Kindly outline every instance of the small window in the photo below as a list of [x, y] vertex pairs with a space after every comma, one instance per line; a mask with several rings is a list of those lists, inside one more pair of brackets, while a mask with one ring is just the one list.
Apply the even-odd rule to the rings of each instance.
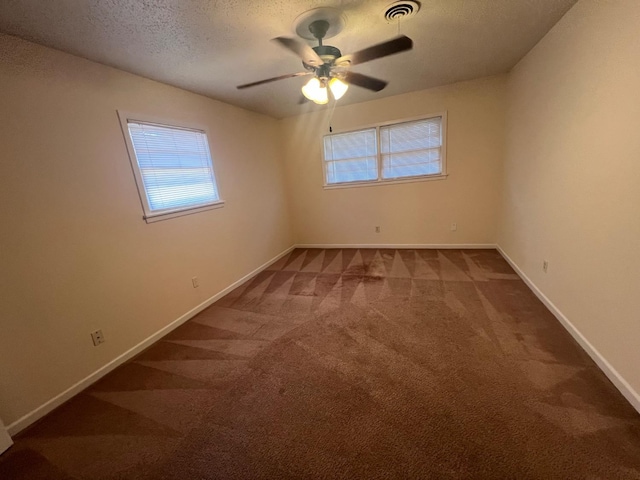
[[335, 183], [377, 180], [378, 176], [377, 161], [377, 150], [376, 129], [367, 130], [327, 136], [324, 139], [327, 183]]
[[126, 130], [127, 144], [130, 151], [130, 157], [142, 203], [146, 221], [154, 221], [211, 208], [222, 205], [214, 173], [206, 135], [204, 131], [200, 130], [129, 119], [122, 123]]
[[408, 180], [441, 177], [445, 177], [444, 138], [443, 115], [411, 121], [380, 125], [363, 130], [324, 136], [325, 182], [327, 186], [353, 183], [372, 184], [388, 181]]
[[435, 175], [442, 174], [442, 154], [441, 117], [380, 127], [380, 131], [382, 163], [382, 179], [393, 179], [407, 177]]

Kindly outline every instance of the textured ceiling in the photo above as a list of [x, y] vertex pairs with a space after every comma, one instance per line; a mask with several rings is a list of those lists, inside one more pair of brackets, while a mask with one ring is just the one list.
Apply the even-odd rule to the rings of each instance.
[[337, 46], [344, 54], [393, 38], [400, 32], [415, 40], [412, 51], [354, 66], [353, 70], [389, 81], [387, 88], [377, 94], [353, 86], [341, 100], [341, 104], [355, 103], [509, 71], [577, 0], [423, 0], [419, 14], [399, 24], [386, 22], [383, 13], [390, 0], [6, 0], [0, 1], [0, 31], [249, 109], [280, 118], [323, 107], [311, 104], [299, 105], [300, 89], [306, 78], [294, 78], [239, 91], [235, 85], [302, 70], [298, 58], [268, 40], [277, 36], [295, 36], [293, 22], [299, 14], [316, 7], [336, 7], [342, 12], [346, 25], [342, 32], [324, 43]]

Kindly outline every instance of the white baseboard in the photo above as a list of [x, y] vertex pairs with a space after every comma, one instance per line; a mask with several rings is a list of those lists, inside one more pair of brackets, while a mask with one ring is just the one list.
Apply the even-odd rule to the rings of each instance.
[[13, 442], [8, 433], [1, 419], [0, 420], [0, 455], [13, 445]]
[[365, 248], [388, 249], [496, 249], [496, 244], [296, 244], [294, 248], [319, 248], [323, 249], [342, 248]]
[[195, 307], [152, 335], [67, 389], [6, 427], [10, 435], [15, 435], [73, 397], [128, 360], [132, 358], [193, 317], [222, 297], [258, 273], [264, 270], [284, 256], [291, 252], [296, 246], [291, 246], [270, 260]]
[[640, 413], [640, 395], [604, 357], [569, 320], [542, 292], [527, 276], [511, 258], [498, 245], [497, 250], [505, 259], [533, 292], [552, 313], [592, 359], [615, 386], [636, 410]]

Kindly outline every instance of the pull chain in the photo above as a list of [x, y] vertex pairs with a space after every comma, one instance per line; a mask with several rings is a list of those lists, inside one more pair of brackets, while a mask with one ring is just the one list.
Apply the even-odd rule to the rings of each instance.
[[329, 117], [329, 132], [331, 133], [333, 132], [331, 122], [332, 124], [332, 121], [335, 109], [337, 102], [338, 101], [334, 99], [331, 109]]

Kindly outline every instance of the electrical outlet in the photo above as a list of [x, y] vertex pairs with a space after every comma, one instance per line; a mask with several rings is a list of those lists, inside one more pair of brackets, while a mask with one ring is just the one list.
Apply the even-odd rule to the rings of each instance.
[[545, 272], [546, 273], [548, 269], [548, 261], [544, 260], [543, 263], [543, 267], [542, 265], [543, 272]]
[[457, 231], [457, 223], [453, 222], [455, 223], [451, 223], [451, 225], [450, 230], [453, 231]]
[[192, 277], [192, 282], [193, 288], [198, 288], [199, 286], [199, 281], [198, 277]]
[[380, 233], [381, 231], [381, 227], [379, 226], [375, 226], [375, 231], [376, 233]]
[[97, 330], [93, 332], [92, 331], [91, 335], [94, 346], [97, 346], [105, 342], [105, 339], [102, 330]]

